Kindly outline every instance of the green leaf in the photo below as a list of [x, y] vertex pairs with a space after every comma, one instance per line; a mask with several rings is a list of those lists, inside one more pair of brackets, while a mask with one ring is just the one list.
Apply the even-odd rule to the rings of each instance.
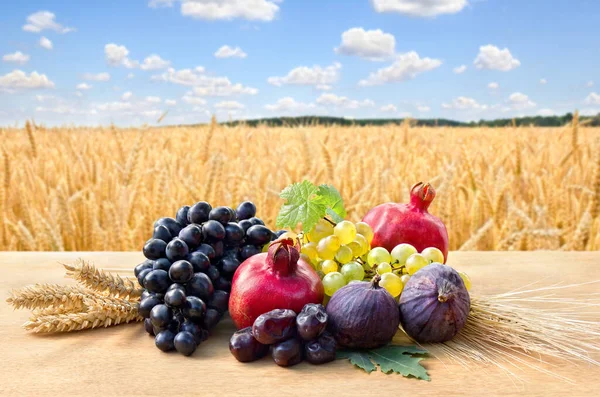
[[376, 371], [377, 368], [369, 358], [368, 353], [361, 351], [341, 350], [337, 350], [336, 353], [336, 359], [347, 359], [354, 365], [362, 369], [368, 373], [371, 373], [372, 371]]
[[330, 208], [327, 208], [326, 213], [326, 214], [330, 216], [332, 220], [336, 223], [339, 223], [343, 221], [345, 219], [341, 217], [335, 212]]
[[[345, 209], [343, 200], [338, 190], [332, 185], [321, 184], [318, 189], [318, 193], [320, 197], [320, 202], [324, 204], [330, 211], [326, 212], [333, 217], [335, 222], [341, 222], [345, 218], [347, 214]], [[330, 212], [337, 214], [338, 218], [336, 219]]]
[[416, 346], [409, 346], [389, 345], [373, 350], [339, 350], [336, 354], [336, 359], [348, 359], [354, 365], [364, 370], [368, 373], [376, 371], [378, 366], [382, 372], [387, 374], [392, 373], [400, 374], [406, 377], [412, 377], [429, 381], [430, 377], [425, 369], [420, 362], [428, 352]]
[[280, 197], [286, 200], [285, 204], [281, 208], [276, 221], [278, 227], [287, 227], [294, 228], [301, 222], [304, 230], [311, 230], [326, 213], [327, 206], [322, 201], [322, 197], [318, 194], [319, 188], [310, 182], [306, 180], [300, 183], [295, 183], [287, 187], [280, 193]]
[[[392, 372], [401, 374], [406, 377], [411, 376], [419, 379], [430, 380], [426, 370], [419, 362], [425, 358], [423, 357], [415, 357], [414, 349], [410, 349], [406, 350], [404, 346], [395, 346], [391, 345], [376, 349], [368, 352], [370, 358], [379, 365], [381, 371], [387, 374]], [[421, 351], [416, 354], [424, 354], [426, 351]]]

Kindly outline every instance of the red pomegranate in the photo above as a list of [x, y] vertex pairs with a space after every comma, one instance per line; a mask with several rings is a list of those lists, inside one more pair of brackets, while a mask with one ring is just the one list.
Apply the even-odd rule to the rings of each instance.
[[370, 210], [362, 220], [370, 225], [374, 232], [374, 236], [371, 247], [383, 247], [390, 251], [397, 245], [403, 243], [411, 244], [420, 252], [428, 247], [435, 247], [441, 250], [447, 261], [448, 249], [448, 234], [445, 226], [441, 220], [428, 212], [428, 207], [434, 199], [436, 194], [434, 188], [428, 183], [420, 182], [413, 186], [410, 192], [410, 203], [405, 204], [395, 203], [388, 203], [382, 204]]
[[324, 295], [324, 290], [322, 282], [311, 265], [300, 258], [300, 247], [295, 245], [292, 238], [276, 240], [270, 246], [268, 252], [252, 256], [242, 263], [234, 275], [229, 303], [229, 313], [238, 330], [253, 325], [256, 318], [260, 315], [275, 309], [290, 309], [299, 314], [306, 303], [322, 303]]

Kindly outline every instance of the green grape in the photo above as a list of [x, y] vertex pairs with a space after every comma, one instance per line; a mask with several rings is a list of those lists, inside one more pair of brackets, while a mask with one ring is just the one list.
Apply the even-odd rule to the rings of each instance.
[[305, 244], [301, 247], [301, 253], [304, 254], [310, 258], [312, 262], [316, 262], [318, 256], [317, 247], [316, 243], [312, 242]]
[[328, 296], [332, 296], [335, 292], [347, 284], [344, 276], [338, 272], [327, 273], [323, 278], [323, 283], [325, 294]]
[[470, 277], [465, 273], [460, 271], [458, 272], [464, 283], [467, 290], [468, 291], [470, 291], [471, 287], [472, 286]]
[[444, 256], [442, 252], [442, 251], [435, 247], [429, 247], [424, 249], [421, 253], [430, 263], [439, 263], [443, 264], [444, 262]]
[[378, 264], [376, 269], [377, 273], [381, 275], [383, 274], [392, 272], [392, 268], [390, 264], [386, 262], [385, 262]]
[[367, 260], [368, 264], [372, 267], [380, 263], [387, 262], [389, 263], [391, 260], [391, 256], [389, 252], [385, 248], [381, 247], [376, 247], [372, 249], [368, 252]]
[[318, 270], [316, 272], [320, 279], [323, 280], [323, 279], [325, 275], [322, 271]]
[[327, 249], [326, 245], [325, 240], [321, 240], [317, 245], [317, 247], [318, 257], [323, 260], [330, 260], [334, 259], [336, 252], [337, 251], [332, 251], [328, 249]]
[[424, 257], [420, 254], [412, 254], [406, 261], [406, 268], [407, 270], [409, 275], [413, 275], [414, 274], [419, 270], [428, 265], [429, 265], [429, 261]]
[[368, 253], [370, 246], [367, 240], [363, 235], [359, 234], [358, 233], [355, 237], [354, 242], [357, 242], [361, 247], [361, 254]]
[[412, 255], [418, 253], [417, 249], [413, 246], [409, 244], [404, 243], [398, 245], [392, 250], [391, 255], [394, 261], [401, 265], [405, 265], [408, 258]]
[[352, 281], [362, 281], [365, 276], [365, 272], [363, 268], [359, 263], [355, 262], [349, 262], [342, 266], [340, 272], [345, 278], [348, 283]]
[[333, 235], [330, 235], [318, 243], [324, 242], [322, 243], [325, 244], [325, 248], [330, 251], [336, 252], [340, 247], [341, 245], [340, 240], [337, 236]]
[[308, 237], [310, 241], [314, 242], [318, 242], [323, 239], [333, 234], [333, 226], [326, 221], [320, 220], [314, 228], [308, 233]]
[[407, 274], [404, 274], [400, 277], [402, 281], [404, 286], [405, 286], [408, 281], [409, 280], [411, 276]]
[[367, 240], [368, 244], [371, 244], [374, 237], [374, 233], [372, 229], [367, 223], [363, 222], [358, 222], [357, 224], [356, 222], [356, 227], [357, 233], [363, 235]]
[[302, 253], [300, 255], [301, 260], [302, 259], [309, 264], [314, 268], [316, 268], [315, 262], [312, 261], [306, 254]]
[[393, 273], [386, 273], [381, 276], [381, 280], [379, 281], [379, 285], [384, 288], [395, 298], [399, 296], [403, 290], [404, 286], [400, 277]]
[[335, 259], [340, 263], [345, 264], [351, 261], [354, 257], [352, 249], [347, 246], [341, 246], [335, 255]]
[[334, 235], [338, 237], [342, 245], [348, 244], [354, 240], [357, 233], [355, 225], [349, 221], [343, 221], [339, 223], [334, 227]]
[[270, 244], [265, 244], [262, 249], [262, 253], [264, 253], [268, 252], [268, 251]]
[[361, 245], [358, 242], [354, 241], [350, 243], [346, 245], [346, 246], [352, 250], [353, 256], [354, 257], [359, 257], [363, 254]]
[[327, 274], [338, 271], [338, 265], [335, 261], [331, 260], [325, 260], [321, 263], [320, 267], [321, 271], [325, 274]]

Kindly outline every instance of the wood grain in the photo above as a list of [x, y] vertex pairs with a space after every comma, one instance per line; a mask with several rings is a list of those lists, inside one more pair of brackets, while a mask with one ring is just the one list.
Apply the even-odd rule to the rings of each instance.
[[[367, 374], [342, 361], [318, 367], [304, 363], [289, 369], [279, 368], [268, 359], [250, 364], [237, 363], [228, 352], [228, 340], [234, 329], [230, 320], [221, 321], [212, 337], [202, 345], [192, 357], [163, 353], [154, 347], [152, 338], [146, 335], [140, 323], [69, 334], [39, 336], [25, 333], [20, 325], [28, 319], [28, 311], [14, 311], [4, 301], [10, 289], [38, 282], [70, 283], [59, 263], [70, 263], [81, 257], [103, 268], [128, 270], [143, 259], [140, 253], [97, 253], [0, 253], [0, 298], [0, 395], [64, 396], [69, 395], [167, 395], [234, 396], [242, 395], [285, 396], [339, 395], [344, 396], [388, 395], [425, 396], [440, 395], [455, 396], [589, 396], [598, 395], [600, 388], [600, 369], [586, 364], [553, 363], [550, 369], [572, 379], [576, 383], [570, 384], [528, 369], [517, 370], [522, 381], [514, 381], [498, 368], [473, 366], [468, 369], [442, 359], [428, 359], [425, 364], [433, 381], [427, 382], [403, 378], [399, 375]], [[450, 264], [471, 275], [474, 295], [504, 292], [538, 280], [547, 285], [560, 280], [574, 283], [600, 279], [600, 252], [573, 253], [565, 252], [457, 252], [450, 254]], [[597, 284], [588, 286], [578, 292], [599, 293]]]

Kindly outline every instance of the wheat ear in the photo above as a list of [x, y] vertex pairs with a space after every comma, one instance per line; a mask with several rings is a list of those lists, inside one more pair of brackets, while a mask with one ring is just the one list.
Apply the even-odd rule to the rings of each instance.
[[133, 281], [127, 278], [122, 278], [118, 275], [113, 275], [95, 267], [95, 266], [84, 260], [79, 260], [76, 264], [72, 265], [63, 264], [67, 271], [67, 276], [74, 279], [88, 288], [100, 292], [106, 292], [116, 297], [127, 298], [127, 297], [134, 298], [139, 297], [143, 291], [141, 288], [137, 288]]
[[27, 309], [41, 309], [51, 307], [61, 307], [72, 310], [82, 310], [86, 308], [83, 302], [85, 296], [90, 293], [85, 288], [78, 286], [71, 286], [52, 284], [37, 284], [11, 291], [10, 296], [6, 301], [16, 309], [26, 308]]

